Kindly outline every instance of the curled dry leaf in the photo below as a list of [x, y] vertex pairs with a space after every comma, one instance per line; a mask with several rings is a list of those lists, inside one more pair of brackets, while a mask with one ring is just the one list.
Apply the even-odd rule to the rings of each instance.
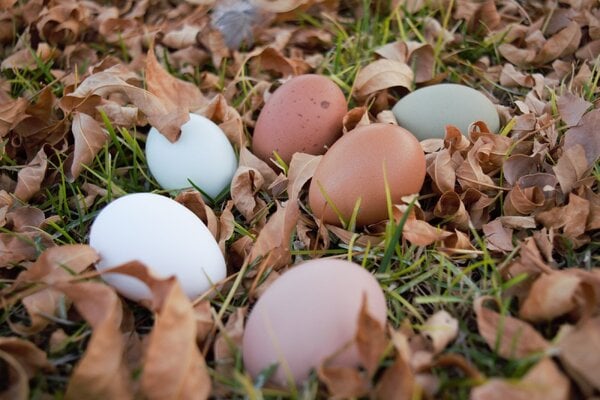
[[234, 204], [247, 221], [252, 220], [258, 211], [260, 211], [265, 205], [264, 201], [256, 196], [258, 192], [264, 183], [264, 179], [258, 170], [249, 167], [239, 166], [232, 179], [231, 186], [231, 196]]
[[600, 300], [596, 298], [594, 288], [590, 282], [584, 280], [582, 275], [573, 274], [571, 270], [559, 270], [551, 273], [541, 275], [532, 285], [527, 296], [521, 305], [519, 312], [519, 316], [524, 319], [534, 322], [548, 321], [569, 313], [576, 313], [576, 317], [580, 317], [591, 314], [596, 308]]
[[7, 133], [15, 127], [20, 121], [26, 117], [25, 111], [29, 102], [24, 98], [10, 99], [9, 101], [0, 103], [0, 138], [5, 137]]
[[289, 198], [284, 204], [278, 202], [276, 212], [270, 216], [266, 224], [260, 232], [252, 249], [250, 256], [250, 260], [255, 260], [268, 254], [271, 254], [270, 263], [272, 268], [282, 267], [289, 264], [291, 257], [289, 246], [292, 234], [300, 216], [300, 211], [298, 201], [300, 192], [305, 183], [313, 176], [316, 169], [322, 156], [315, 156], [301, 153], [297, 153], [293, 155], [288, 174], [288, 185], [287, 189]]
[[570, 127], [578, 125], [582, 117], [592, 104], [581, 97], [567, 92], [559, 97], [557, 103], [558, 112], [562, 120]]
[[436, 187], [441, 193], [452, 192], [455, 190], [456, 178], [456, 165], [448, 149], [443, 149], [433, 154], [433, 160], [427, 167], [427, 173], [431, 178]]
[[367, 125], [371, 124], [367, 107], [362, 106], [360, 107], [356, 107], [348, 111], [342, 120], [343, 132], [345, 134], [350, 131], [360, 126]]
[[564, 194], [568, 193], [582, 184], [585, 177], [589, 175], [590, 168], [587, 160], [585, 148], [579, 144], [574, 144], [572, 147], [566, 148], [562, 155], [553, 169], [557, 179]]
[[571, 192], [569, 198], [569, 202], [566, 206], [556, 208], [545, 212], [540, 213], [536, 216], [536, 220], [548, 228], [561, 229], [566, 237], [570, 239], [576, 239], [586, 232], [587, 221], [590, 214], [590, 205], [589, 201]]
[[[415, 378], [414, 373], [408, 362], [408, 354], [403, 355], [403, 351], [398, 349], [396, 344], [397, 354], [393, 364], [385, 370], [382, 376], [379, 380], [373, 392], [373, 398], [380, 400], [412, 400], [415, 389]], [[404, 342], [406, 351], [408, 351], [408, 341], [402, 333], [398, 332], [394, 332], [393, 336], [397, 337], [401, 336], [403, 338], [394, 340], [395, 344], [400, 340]]]
[[45, 370], [49, 371], [54, 368], [47, 359], [46, 353], [29, 341], [15, 337], [0, 337], [0, 359], [4, 365], [0, 374], [0, 382], [2, 382], [2, 387], [0, 393], [0, 397], [4, 399], [26, 400], [30, 397], [29, 384], [29, 380], [34, 377], [35, 373], [40, 370]]
[[326, 386], [332, 399], [342, 399], [360, 397], [365, 395], [369, 392], [370, 384], [364, 373], [361, 373], [358, 369], [346, 367], [327, 366], [321, 365], [317, 371], [318, 377]]
[[247, 137], [245, 136], [242, 119], [240, 115], [235, 108], [229, 105], [226, 99], [222, 94], [218, 94], [205, 105], [194, 111], [197, 113], [210, 119], [220, 127], [226, 135], [231, 143], [237, 148], [241, 149], [247, 145], [248, 141]]
[[474, 388], [471, 393], [470, 400], [502, 400], [506, 399], [523, 400], [566, 400], [570, 398], [570, 382], [560, 371], [556, 365], [551, 359], [546, 357], [540, 361], [521, 379], [517, 381], [513, 381], [495, 378], [491, 379], [482, 385]]
[[[578, 383], [586, 395], [590, 396], [593, 390], [600, 391], [600, 375], [597, 373], [600, 367], [600, 317], [596, 316], [571, 329], [568, 333], [559, 339], [558, 346], [560, 351], [559, 357], [567, 371]], [[593, 389], [586, 389], [586, 387]]]
[[452, 235], [452, 233], [437, 227], [431, 225], [425, 221], [412, 218], [409, 218], [406, 222], [403, 228], [403, 238], [404, 238], [413, 244], [419, 246], [426, 246], [438, 241], [440, 241]]
[[192, 304], [181, 288], [175, 277], [164, 279], [158, 279], [150, 274], [147, 268], [141, 263], [134, 261], [112, 269], [111, 272], [131, 275], [143, 281], [150, 289], [153, 295], [151, 307], [156, 314], [154, 326], [149, 336], [143, 366], [143, 371], [140, 380], [140, 392], [147, 399], [178, 399], [183, 395], [203, 399], [208, 398], [211, 388], [211, 382], [203, 356], [196, 344], [197, 328], [194, 311]]
[[393, 60], [381, 59], [373, 62], [368, 65], [359, 72], [354, 83], [354, 95], [359, 101], [365, 99], [370, 95], [382, 90], [394, 87], [402, 87], [406, 89], [411, 90], [414, 78], [413, 72], [407, 64]]
[[360, 357], [362, 365], [366, 370], [367, 374], [371, 377], [375, 374], [379, 365], [381, 359], [386, 349], [388, 342], [386, 335], [385, 328], [381, 323], [370, 315], [368, 311], [368, 305], [367, 296], [363, 295], [362, 303], [358, 319], [357, 331], [355, 336], [355, 340]]
[[454, 317], [444, 310], [440, 310], [428, 318], [423, 327], [420, 333], [428, 340], [431, 345], [432, 350], [435, 354], [439, 353], [447, 347], [449, 343], [453, 341], [458, 336], [458, 321]]
[[71, 181], [77, 178], [82, 171], [84, 166], [89, 165], [93, 160], [106, 141], [108, 140], [108, 136], [97, 121], [88, 115], [76, 111], [73, 115], [72, 130], [74, 138], [74, 151], [73, 156], [69, 170], [68, 177]]
[[433, 214], [437, 217], [447, 220], [450, 227], [456, 227], [464, 231], [468, 231], [470, 220], [464, 204], [458, 194], [453, 191], [448, 191], [444, 193], [440, 197], [434, 209]]
[[239, 161], [239, 166], [242, 166], [252, 168], [258, 170], [263, 177], [264, 181], [263, 189], [267, 188], [273, 184], [277, 179], [277, 175], [273, 169], [265, 162], [257, 157], [245, 147], [240, 148]]
[[502, 315], [484, 306], [484, 303], [490, 298], [482, 297], [476, 300], [474, 305], [479, 333], [485, 340], [489, 347], [502, 357], [508, 359], [518, 359], [525, 358], [534, 354], [542, 352], [549, 348], [549, 343], [528, 323], [507, 315]]
[[415, 83], [421, 83], [429, 81], [434, 77], [434, 50], [431, 44], [412, 41], [399, 41], [389, 43], [375, 50], [376, 53], [386, 59], [400, 62], [412, 66], [415, 76]]
[[80, 283], [59, 283], [54, 286], [62, 292], [71, 300], [81, 316], [89, 323], [93, 331], [85, 352], [83, 356], [76, 366], [70, 379], [65, 396], [66, 399], [100, 398], [133, 399], [132, 383], [130, 379], [131, 372], [127, 369], [123, 356], [125, 348], [124, 337], [119, 328], [122, 318], [122, 305], [114, 289], [104, 284], [91, 282]]
[[567, 130], [565, 137], [564, 146], [567, 150], [577, 145], [582, 146], [585, 150], [585, 156], [588, 163], [588, 167], [592, 166], [600, 156], [600, 136], [597, 131], [598, 127], [600, 124], [600, 109], [595, 109], [583, 115], [577, 126], [574, 126]]
[[181, 192], [176, 196], [175, 200], [190, 210], [203, 221], [217, 242], [220, 239], [219, 222], [212, 208], [206, 205], [202, 196], [198, 191], [192, 190], [186, 190]]

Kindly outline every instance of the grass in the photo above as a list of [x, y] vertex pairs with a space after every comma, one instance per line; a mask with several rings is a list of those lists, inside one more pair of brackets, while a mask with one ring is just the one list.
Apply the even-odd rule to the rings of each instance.
[[[375, 274], [386, 296], [389, 309], [388, 320], [395, 329], [408, 317], [417, 330], [434, 311], [444, 309], [460, 321], [459, 336], [447, 351], [462, 354], [486, 375], [520, 378], [538, 358], [516, 361], [507, 361], [499, 358], [478, 333], [474, 320], [473, 301], [478, 296], [491, 296], [502, 303], [502, 296], [511, 286], [520, 282], [523, 277], [516, 277], [505, 283], [500, 276], [498, 268], [515, 256], [514, 252], [504, 257], [492, 255], [474, 229], [475, 256], [451, 257], [432, 247], [423, 248], [411, 245], [401, 239], [404, 217], [397, 225], [391, 224], [385, 232], [384, 245], [361, 247], [353, 243], [347, 245], [333, 237], [330, 248], [322, 251], [292, 250], [295, 259], [309, 259], [314, 255], [337, 255], [354, 261]], [[106, 115], [101, 115], [110, 138], [92, 164], [88, 166], [76, 181], [70, 182], [65, 173], [65, 157], [59, 153], [52, 157], [52, 168], [58, 172], [54, 183], [35, 199], [35, 205], [44, 211], [47, 216], [59, 216], [44, 228], [56, 244], [86, 243], [90, 225], [97, 213], [116, 196], [132, 192], [161, 191], [147, 169], [144, 152], [145, 133], [113, 126]], [[494, 65], [503, 62], [496, 48], [504, 38], [489, 40], [468, 33], [463, 23], [450, 27], [450, 12], [425, 9], [409, 16], [397, 9], [387, 15], [381, 10], [371, 10], [368, 1], [363, 1], [364, 14], [354, 22], [337, 21], [326, 16], [321, 19], [308, 15], [301, 15], [298, 22], [329, 30], [333, 35], [333, 44], [318, 71], [330, 77], [340, 85], [350, 101], [350, 106], [355, 105], [351, 95], [354, 80], [362, 67], [372, 61], [374, 49], [398, 38], [423, 42], [423, 17], [438, 18], [444, 28], [459, 31], [469, 38], [453, 50], [451, 57], [446, 57], [440, 41], [435, 47], [435, 73], [448, 73], [449, 80], [460, 81], [467, 75], [470, 80], [479, 75], [474, 62], [483, 56], [488, 56]], [[39, 374], [31, 381], [32, 398], [41, 398], [42, 393], [52, 393], [55, 399], [62, 398], [67, 382], [67, 377], [84, 350], [91, 331], [88, 324], [73, 320], [67, 312], [55, 321], [67, 337], [48, 355], [58, 371], [49, 375]], [[267, 370], [252, 383], [244, 373], [240, 353], [236, 359], [236, 373], [232, 378], [219, 375], [214, 364], [209, 363], [214, 381], [226, 386], [236, 398], [263, 399], [287, 398], [308, 399], [317, 397], [318, 383], [315, 375], [293, 394], [262, 388], [272, 370]], [[51, 74], [52, 62], [45, 63], [36, 56], [36, 66], [30, 69], [5, 71], [4, 76], [10, 84], [12, 96], [34, 95], [50, 84], [55, 95], [60, 96], [64, 87]], [[245, 265], [237, 274], [229, 292], [220, 294], [211, 300], [218, 321], [222, 322], [235, 308], [249, 304], [241, 281], [256, 265]], [[442, 391], [447, 398], [467, 399], [474, 383], [465, 377], [440, 369], [436, 371]], [[592, 265], [599, 263], [598, 250], [600, 245], [597, 235], [590, 245], [578, 250], [567, 249], [564, 258], [557, 260], [561, 266]], [[239, 72], [241, 89], [232, 102], [243, 114], [254, 89], [253, 83], [244, 65]], [[26, 313], [22, 306], [17, 305], [3, 311], [0, 317], [0, 334], [9, 335], [8, 321], [27, 322]], [[235, 213], [235, 231], [230, 243], [243, 236], [256, 239], [255, 225]], [[128, 301], [136, 317], [138, 332], [145, 332], [152, 324], [152, 314]], [[106, 194], [100, 196], [87, 208], [83, 202], [72, 200], [85, 196], [87, 184], [106, 188]], [[597, 101], [600, 70], [597, 66], [583, 92], [588, 100]], [[0, 170], [16, 177], [15, 162], [5, 152], [0, 152], [2, 159]], [[125, 63], [129, 60], [129, 53], [122, 42], [120, 47], [106, 49], [105, 43], [95, 47], [120, 56]], [[225, 64], [214, 69], [220, 78], [220, 86], [224, 91], [229, 67]], [[497, 86], [492, 89], [500, 98], [518, 98], [520, 94]], [[262, 193], [268, 209], [274, 209], [274, 200]], [[600, 163], [595, 163], [593, 174], [600, 181]], [[221, 205], [227, 193], [213, 200], [210, 204]], [[45, 345], [48, 339], [43, 332], [35, 337]], [[0, 280], [0, 288], [11, 282], [11, 278]], [[169, 72], [178, 75], [177, 71], [168, 63]], [[343, 222], [353, 230], [353, 220]], [[283, 172], [287, 172], [287, 166], [280, 160]], [[506, 127], [502, 134], [507, 134], [511, 127]], [[198, 79], [180, 74], [181, 78]], [[268, 277], [268, 269], [261, 279]]]

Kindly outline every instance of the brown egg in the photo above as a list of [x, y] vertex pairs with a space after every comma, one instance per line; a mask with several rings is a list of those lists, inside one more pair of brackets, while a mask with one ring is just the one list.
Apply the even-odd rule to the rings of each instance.
[[276, 280], [263, 294], [253, 308], [247, 322], [243, 338], [242, 349], [245, 368], [255, 378], [264, 370], [276, 363], [278, 367], [271, 381], [280, 386], [286, 386], [290, 380], [299, 385], [308, 377], [311, 369], [315, 369], [328, 357], [336, 353], [333, 365], [350, 367], [359, 365], [359, 354], [354, 344], [341, 351], [343, 347], [350, 343], [356, 333], [358, 318], [364, 296], [366, 296], [369, 314], [384, 326], [387, 314], [385, 297], [376, 279], [364, 268], [348, 261], [331, 259], [318, 259], [303, 263], [289, 270]]
[[344, 95], [338, 86], [331, 80], [323, 76], [309, 74], [295, 77], [286, 82], [271, 95], [264, 106], [259, 116], [254, 130], [252, 146], [253, 153], [266, 162], [273, 157], [273, 151], [277, 152], [284, 161], [289, 164], [293, 154], [299, 152], [318, 155], [322, 153], [342, 135], [342, 119], [348, 110]]
[[392, 203], [398, 203], [402, 196], [419, 192], [423, 184], [426, 170], [424, 153], [417, 139], [408, 131], [396, 125], [375, 123], [370, 125], [359, 127], [349, 132], [337, 141], [322, 158], [312, 179], [309, 191], [309, 203], [313, 213], [327, 223], [341, 225], [340, 220], [323, 195], [322, 189], [347, 222], [350, 219], [357, 201], [362, 199], [356, 221], [358, 227], [378, 222], [388, 217], [384, 175], [383, 171], [385, 166], [388, 185], [390, 190]]

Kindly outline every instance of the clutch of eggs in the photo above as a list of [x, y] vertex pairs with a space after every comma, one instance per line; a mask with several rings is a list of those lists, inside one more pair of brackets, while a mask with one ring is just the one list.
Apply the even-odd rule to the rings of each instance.
[[[176, 276], [185, 293], [192, 299], [203, 293], [226, 276], [226, 267], [224, 258], [217, 243], [204, 223], [191, 211], [179, 203], [167, 197], [150, 193], [138, 193], [127, 195], [111, 202], [96, 217], [91, 227], [89, 243], [100, 255], [100, 261], [95, 265], [100, 272], [130, 261], [137, 260], [149, 267], [153, 274], [160, 277]], [[102, 275], [103, 279], [125, 297], [137, 301], [151, 298], [151, 293], [146, 284], [136, 278], [122, 274], [107, 273]]]
[[215, 198], [230, 185], [233, 176], [237, 168], [237, 159], [233, 147], [222, 130], [217, 125], [207, 118], [196, 114], [190, 114], [190, 120], [181, 127], [181, 134], [178, 140], [172, 143], [154, 127], [150, 129], [147, 139], [145, 151], [149, 169], [161, 187], [167, 190], [179, 190], [194, 186], [198, 187], [211, 198]]

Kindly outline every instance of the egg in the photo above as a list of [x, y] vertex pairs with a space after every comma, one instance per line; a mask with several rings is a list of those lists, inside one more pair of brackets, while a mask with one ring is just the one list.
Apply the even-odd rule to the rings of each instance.
[[[387, 312], [384, 295], [377, 281], [367, 270], [349, 261], [330, 259], [317, 259], [297, 265], [283, 274], [271, 284], [255, 304], [248, 318], [243, 337], [242, 348], [244, 367], [255, 379], [262, 371], [275, 364], [279, 364], [271, 381], [279, 386], [287, 386], [290, 377], [297, 385], [306, 380], [311, 370], [316, 368], [328, 357], [339, 351], [353, 339], [356, 333], [358, 319], [364, 296], [366, 297], [369, 314], [384, 326]], [[333, 365], [350, 367], [359, 365], [359, 355], [355, 345], [351, 345], [336, 356]]]
[[[226, 267], [224, 258], [217, 243], [204, 223], [191, 211], [177, 202], [164, 196], [150, 193], [137, 193], [127, 195], [113, 201], [100, 211], [92, 224], [89, 237], [90, 246], [100, 254], [100, 260], [95, 266], [101, 272], [124, 263], [135, 260], [141, 261], [156, 275], [160, 277], [176, 276], [187, 296], [192, 299], [207, 291], [213, 285], [226, 277]], [[151, 292], [145, 284], [136, 278], [120, 274], [102, 274], [103, 279], [124, 296], [136, 301], [144, 299], [151, 299]]]
[[483, 94], [478, 91], [467, 86], [456, 84], [438, 84], [419, 89], [407, 95], [398, 101], [392, 110], [397, 120], [399, 125], [409, 130], [420, 140], [432, 138], [445, 138], [445, 125], [454, 125], [466, 134], [471, 123], [479, 120], [484, 121], [492, 132], [497, 132], [499, 128], [499, 116], [492, 102]]
[[151, 128], [148, 135], [145, 149], [148, 166], [151, 172], [161, 187], [167, 190], [178, 190], [192, 187], [191, 181], [205, 193], [214, 198], [230, 185], [233, 176], [237, 168], [237, 160], [234, 149], [224, 133], [217, 125], [207, 118], [196, 114], [190, 114], [190, 120], [181, 127], [181, 137], [173, 144], [155, 128]]
[[342, 120], [347, 111], [347, 104], [344, 95], [339, 87], [328, 78], [318, 75], [308, 74], [294, 77], [283, 84], [269, 97], [260, 113], [253, 133], [252, 148], [254, 154], [267, 162], [274, 157], [274, 150], [288, 165], [294, 153], [299, 152], [316, 155], [323, 154], [329, 146], [337, 140], [342, 134]]
[[386, 179], [391, 195], [391, 202], [398, 204], [403, 196], [419, 192], [423, 184], [426, 170], [424, 153], [417, 139], [407, 130], [395, 125], [378, 123], [368, 125], [359, 127], [349, 132], [337, 141], [323, 157], [316, 169], [309, 188], [309, 204], [312, 211], [317, 217], [330, 224], [341, 225], [341, 221], [334, 210], [337, 209], [347, 223], [351, 219], [355, 206], [360, 198], [360, 206], [356, 220], [357, 227], [378, 222], [388, 217], [385, 183]]

